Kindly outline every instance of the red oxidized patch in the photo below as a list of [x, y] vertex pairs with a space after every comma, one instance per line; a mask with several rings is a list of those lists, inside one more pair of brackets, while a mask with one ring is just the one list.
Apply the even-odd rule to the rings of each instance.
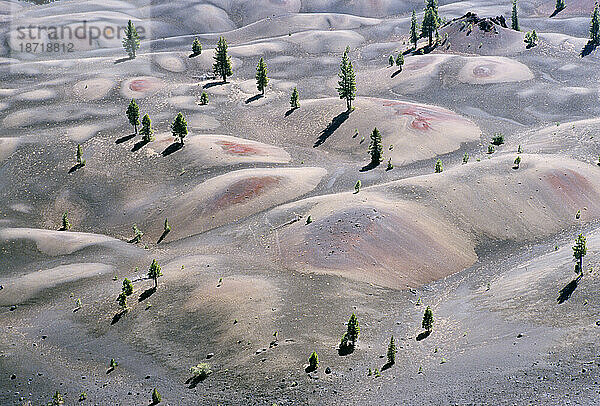
[[217, 144], [220, 145], [223, 150], [228, 153], [242, 155], [257, 155], [263, 152], [259, 149], [247, 144], [242, 144], [233, 142], [225, 141], [218, 141]]

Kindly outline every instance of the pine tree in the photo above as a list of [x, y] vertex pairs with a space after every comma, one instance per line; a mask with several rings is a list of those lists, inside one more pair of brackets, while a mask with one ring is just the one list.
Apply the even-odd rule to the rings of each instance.
[[361, 181], [360, 180], [356, 180], [358, 181], [356, 182], [354, 187], [355, 191], [356, 194], [360, 192], [361, 185]]
[[579, 234], [575, 241], [575, 245], [572, 247], [573, 251], [573, 256], [577, 262], [575, 267], [575, 271], [581, 275], [583, 275], [583, 270], [582, 265], [583, 257], [587, 254], [586, 239], [582, 234]]
[[395, 359], [396, 353], [397, 352], [394, 337], [392, 334], [388, 347], [387, 352], [387, 361], [389, 365], [393, 365], [395, 363]]
[[148, 273], [148, 277], [154, 280], [154, 288], [156, 289], [158, 285], [158, 278], [163, 275], [161, 271], [161, 267], [160, 266], [154, 258], [149, 269]]
[[76, 159], [76, 164], [79, 166], [85, 166], [86, 161], [82, 157], [82, 147], [79, 143], [77, 146]]
[[139, 118], [140, 113], [139, 112], [139, 108], [135, 100], [133, 98], [128, 106], [126, 113], [130, 124], [134, 127], [134, 131], [137, 136], [138, 133], [137, 127], [140, 123]]
[[187, 123], [184, 117], [180, 111], [171, 125], [172, 134], [175, 138], [179, 138], [181, 146], [184, 144], [184, 138], [188, 135]]
[[255, 75], [257, 86], [258, 92], [259, 90], [263, 96], [267, 85], [269, 80], [267, 76], [267, 68], [263, 58], [261, 57], [257, 66], [256, 71], [256, 75]]
[[155, 405], [160, 403], [162, 399], [162, 398], [160, 394], [157, 390], [157, 388], [154, 388], [151, 395], [152, 399], [152, 404]]
[[129, 19], [127, 27], [125, 30], [125, 36], [122, 42], [123, 46], [127, 53], [130, 59], [134, 59], [136, 56], [136, 52], [138, 48], [139, 50], [140, 45], [140, 41], [139, 36], [135, 27], [131, 20]]
[[214, 62], [213, 68], [215, 75], [220, 76], [223, 80], [224, 83], [227, 83], [227, 77], [232, 75], [232, 67], [230, 58], [227, 53], [228, 46], [226, 41], [224, 37], [220, 37], [215, 51]]
[[291, 95], [290, 101], [290, 105], [292, 109], [295, 109], [300, 107], [299, 100], [299, 95], [298, 91], [296, 87], [294, 87], [294, 88]]
[[393, 66], [394, 64], [394, 59], [393, 55], [390, 55], [388, 60], [389, 66]]
[[535, 30], [531, 31], [533, 32], [527, 32], [525, 35], [524, 42], [527, 44], [526, 48], [531, 48], [537, 45], [538, 38], [537, 34]]
[[70, 230], [71, 226], [70, 222], [68, 218], [68, 213], [66, 210], [63, 214], [62, 219], [62, 226], [61, 230], [65, 230], [63, 231]]
[[418, 31], [419, 29], [416, 16], [415, 10], [413, 10], [412, 13], [411, 21], [410, 34], [409, 32], [410, 41], [413, 45], [414, 50], [415, 49], [417, 48], [417, 44], [419, 37]]
[[309, 369], [312, 371], [316, 370], [318, 367], [319, 361], [317, 353], [314, 350], [309, 358]]
[[348, 322], [347, 329], [347, 338], [350, 343], [351, 341], [351, 346], [354, 347], [359, 336], [360, 330], [360, 328], [358, 320], [355, 314], [356, 313], [353, 313], [350, 318]]
[[435, 9], [428, 7], [426, 8], [421, 28], [421, 32], [423, 37], [427, 37], [429, 46], [430, 48], [433, 44], [433, 35], [436, 33], [439, 26], [439, 18], [436, 14]]
[[514, 168], [517, 169], [520, 167], [521, 159], [521, 157], [519, 156], [517, 156], [514, 161]]
[[404, 62], [404, 58], [402, 53], [400, 53], [397, 57], [395, 61], [397, 67], [398, 66], [403, 66]]
[[441, 160], [439, 158], [436, 162], [435, 167], [435, 173], [439, 173], [443, 172], [443, 165]]
[[134, 233], [134, 238], [130, 241], [136, 244], [140, 242], [142, 237], [143, 237], [144, 233], [138, 228], [136, 224], [133, 224], [132, 229]]
[[118, 364], [114, 358], [111, 358], [109, 365], [110, 370], [111, 369], [115, 369], [118, 365]]
[[134, 290], [131, 281], [127, 278], [126, 277], [123, 281], [122, 292], [125, 293], [126, 296], [128, 296], [132, 295]]
[[371, 158], [371, 165], [376, 166], [381, 163], [383, 147], [382, 146], [382, 139], [380, 133], [377, 128], [374, 128], [370, 137], [371, 141], [369, 147], [369, 151]]
[[64, 399], [62, 395], [57, 391], [56, 391], [54, 395], [52, 396], [51, 403], [49, 403], [53, 406], [63, 405], [64, 403]]
[[463, 160], [462, 163], [464, 164], [468, 163], [469, 157], [469, 155], [466, 151], [463, 156]]
[[117, 302], [121, 308], [122, 311], [127, 311], [128, 307], [127, 302], [127, 295], [123, 292], [122, 292], [118, 295], [117, 300]]
[[201, 54], [202, 52], [202, 46], [198, 39], [199, 38], [195, 38], [192, 45], [192, 50], [193, 56], [196, 56]]
[[513, 30], [520, 31], [518, 19], [517, 2], [517, 0], [513, 0], [512, 6], [511, 21], [511, 27]]
[[422, 322], [422, 328], [424, 328], [428, 333], [431, 332], [433, 325], [434, 320], [433, 318], [433, 314], [431, 308], [428, 306], [425, 311], [424, 314]]
[[207, 105], [209, 102], [209, 98], [206, 92], [202, 92], [201, 96], [200, 97], [200, 104], [203, 105]]
[[355, 98], [356, 92], [356, 80], [353, 66], [349, 59], [349, 55], [350, 48], [346, 47], [341, 61], [338, 85], [338, 91], [340, 99], [346, 99], [347, 109], [349, 113], [352, 109], [352, 102]]
[[598, 45], [600, 42], [600, 21], [599, 8], [596, 2], [594, 10], [592, 14], [590, 25], [590, 41], [594, 44]]
[[555, 13], [557, 13], [565, 9], [566, 7], [565, 0], [556, 0]]
[[164, 227], [164, 231], [162, 232], [167, 233], [171, 231], [171, 228], [168, 221], [168, 218], [165, 218]]
[[142, 119], [142, 127], [140, 131], [140, 133], [142, 136], [142, 140], [145, 142], [150, 142], [154, 140], [153, 131], [154, 133], [154, 131], [151, 126], [151, 120], [148, 114], [145, 114]]

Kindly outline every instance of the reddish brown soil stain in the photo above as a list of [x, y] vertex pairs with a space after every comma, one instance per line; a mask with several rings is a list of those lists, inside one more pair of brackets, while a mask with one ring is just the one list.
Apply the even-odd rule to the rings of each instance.
[[580, 174], [570, 169], [566, 169], [561, 171], [550, 171], [544, 175], [542, 179], [546, 182], [556, 191], [564, 195], [564, 199], [577, 205], [582, 205], [595, 202], [598, 198], [598, 194], [595, 192], [593, 187], [587, 179]]
[[495, 67], [497, 67], [493, 64], [487, 64], [485, 65], [479, 65], [473, 68], [473, 75], [478, 78], [486, 78], [493, 77], [495, 74]]
[[242, 144], [226, 141], [218, 141], [216, 144], [220, 145], [222, 149], [226, 152], [231, 154], [246, 155], [259, 155], [263, 154], [263, 151], [247, 144]]
[[130, 82], [129, 87], [132, 91], [141, 92], [146, 91], [151, 89], [155, 86], [154, 85], [150, 80], [146, 79], [135, 79]]
[[216, 197], [213, 204], [209, 205], [216, 210], [225, 209], [231, 206], [247, 202], [259, 196], [280, 183], [281, 179], [279, 177], [271, 176], [254, 176], [234, 182]]
[[444, 121], [446, 122], [452, 120], [457, 121], [462, 119], [452, 112], [446, 111], [433, 107], [425, 109], [409, 103], [394, 101], [390, 101], [388, 102], [384, 102], [383, 107], [392, 107], [396, 110], [396, 114], [413, 117], [413, 119], [410, 124], [413, 129], [424, 131], [430, 130], [435, 126], [434, 122]]

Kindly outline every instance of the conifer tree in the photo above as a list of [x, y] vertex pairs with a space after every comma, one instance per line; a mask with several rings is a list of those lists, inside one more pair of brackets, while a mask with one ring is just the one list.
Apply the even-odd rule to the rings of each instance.
[[390, 55], [388, 60], [389, 66], [393, 66], [394, 64], [394, 59], [393, 55]]
[[556, 0], [555, 13], [557, 13], [565, 9], [566, 7], [565, 0]]
[[136, 244], [140, 242], [142, 237], [143, 237], [144, 233], [138, 228], [136, 224], [133, 224], [132, 229], [134, 233], [134, 237], [131, 242], [136, 243]]
[[64, 231], [71, 229], [71, 225], [68, 218], [68, 213], [66, 210], [63, 214], [62, 219], [62, 226], [61, 230], [65, 230]]
[[64, 398], [57, 390], [53, 396], [52, 395], [51, 403], [49, 403], [53, 406], [63, 405], [64, 403]]
[[207, 93], [203, 91], [200, 97], [200, 104], [203, 105], [207, 105], [209, 102], [209, 98]]
[[350, 48], [346, 47], [341, 61], [340, 68], [338, 86], [338, 91], [340, 99], [346, 99], [347, 110], [349, 113], [352, 109], [352, 102], [355, 98], [356, 92], [356, 81], [355, 74], [352, 63], [350, 62], [349, 55]]
[[128, 278], [125, 278], [123, 281], [122, 292], [125, 293], [126, 296], [129, 296], [134, 293], [132, 292], [134, 291], [133, 286], [131, 282]]
[[463, 156], [463, 160], [462, 163], [464, 164], [468, 163], [469, 157], [469, 155], [466, 151]]
[[412, 11], [411, 24], [410, 31], [409, 33], [410, 41], [413, 45], [414, 50], [415, 49], [417, 48], [417, 44], [419, 37], [418, 31], [419, 29], [416, 16], [415, 10]]
[[394, 337], [392, 334], [388, 347], [387, 352], [387, 361], [389, 365], [393, 365], [395, 363], [395, 359], [396, 353], [397, 352]]
[[359, 336], [360, 330], [360, 328], [358, 320], [354, 312], [352, 314], [348, 322], [347, 329], [347, 338], [350, 343], [351, 346], [354, 347]]
[[511, 27], [513, 30], [520, 31], [518, 19], [517, 0], [513, 0], [512, 6], [511, 21]]
[[514, 168], [517, 169], [520, 167], [521, 159], [521, 157], [519, 156], [517, 156], [514, 161]]
[[162, 398], [160, 394], [157, 390], [157, 388], [154, 388], [151, 395], [152, 399], [152, 404], [154, 405], [159, 404], [162, 400]]
[[443, 172], [443, 165], [441, 160], [439, 158], [436, 162], [435, 167], [435, 173], [439, 173]]
[[318, 368], [319, 362], [318, 356], [316, 352], [314, 350], [309, 358], [309, 369], [312, 371], [316, 370]]
[[369, 147], [369, 151], [371, 158], [371, 165], [376, 166], [381, 163], [383, 147], [382, 146], [382, 139], [380, 133], [375, 127], [370, 137], [371, 141]]
[[583, 257], [587, 254], [586, 239], [582, 234], [579, 234], [575, 241], [575, 245], [572, 247], [573, 251], [573, 256], [577, 262], [575, 267], [575, 271], [581, 275], [583, 275], [583, 269], [582, 265]]
[[150, 142], [154, 140], [153, 131], [154, 133], [154, 131], [151, 126], [151, 120], [148, 114], [145, 114], [142, 119], [142, 127], [140, 131], [140, 133], [142, 136], [142, 140], [145, 142]]
[[600, 44], [600, 21], [599, 8], [596, 2], [592, 15], [590, 25], [590, 42], [597, 45]]
[[355, 195], [356, 194], [360, 192], [361, 185], [361, 181], [360, 180], [356, 180], [358, 181], [356, 182], [354, 187], [355, 191]]
[[140, 113], [139, 112], [139, 107], [136, 102], [133, 98], [128, 106], [126, 113], [129, 121], [132, 126], [134, 127], [134, 131], [137, 136], [138, 133], [137, 127], [140, 123], [139, 118]]
[[434, 320], [433, 318], [433, 314], [431, 309], [428, 305], [425, 311], [422, 322], [422, 328], [424, 328], [428, 333], [431, 332], [433, 325]]
[[227, 83], [227, 77], [232, 75], [232, 69], [230, 57], [228, 55], [227, 50], [228, 46], [226, 41], [224, 37], [220, 37], [215, 51], [214, 62], [213, 68], [215, 75], [220, 76], [223, 80], [224, 83]]
[[78, 144], [77, 147], [76, 160], [76, 164], [80, 166], [85, 166], [86, 161], [82, 157], [82, 148], [80, 144]]
[[171, 231], [171, 228], [168, 221], [168, 218], [165, 218], [164, 227], [164, 231], [162, 232], [167, 233]]
[[528, 45], [526, 46], [528, 49], [537, 45], [538, 38], [537, 34], [535, 30], [531, 31], [533, 32], [527, 32], [525, 35], [524, 42]]
[[404, 58], [402, 53], [400, 53], [397, 57], [395, 61], [396, 65], [401, 67], [404, 63]]
[[258, 92], [259, 90], [263, 96], [267, 85], [269, 80], [267, 76], [267, 68], [263, 58], [261, 57], [257, 66], [256, 71], [256, 75], [255, 75], [257, 86]]
[[433, 35], [436, 33], [440, 23], [436, 12], [434, 8], [428, 7], [426, 8], [421, 28], [421, 32], [423, 37], [427, 37], [429, 46], [430, 48], [433, 44]]
[[160, 266], [154, 258], [149, 269], [148, 273], [148, 277], [154, 280], [154, 288], [156, 289], [158, 285], [158, 278], [163, 275], [161, 271], [161, 267]]
[[192, 45], [192, 50], [193, 56], [196, 56], [201, 54], [202, 52], [202, 46], [198, 39], [199, 38], [195, 38]]
[[299, 100], [299, 95], [298, 91], [296, 87], [294, 87], [294, 88], [291, 95], [290, 101], [290, 105], [292, 109], [295, 109], [300, 107]]
[[125, 36], [122, 42], [122, 44], [128, 55], [130, 59], [134, 59], [136, 56], [136, 52], [138, 48], [139, 50], [140, 45], [140, 41], [139, 36], [135, 27], [131, 20], [129, 19], [127, 27], [125, 30]]
[[117, 300], [117, 301], [122, 311], [127, 311], [128, 307], [127, 302], [127, 295], [123, 292], [122, 292], [118, 295]]
[[175, 138], [179, 138], [182, 147], [184, 143], [184, 138], [188, 135], [187, 123], [184, 117], [180, 111], [171, 125], [172, 134]]

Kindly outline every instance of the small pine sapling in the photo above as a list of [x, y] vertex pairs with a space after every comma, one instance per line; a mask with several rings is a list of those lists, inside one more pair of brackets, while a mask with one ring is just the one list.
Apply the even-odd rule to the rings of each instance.
[[69, 212], [65, 211], [62, 216], [62, 225], [61, 230], [64, 231], [70, 230], [71, 226], [68, 216], [68, 213]]
[[439, 173], [443, 172], [443, 165], [441, 160], [439, 159], [437, 159], [434, 170], [436, 172], [434, 173]]
[[152, 399], [152, 404], [154, 405], [159, 404], [162, 400], [162, 398], [160, 394], [157, 390], [157, 388], [154, 388], [151, 395]]
[[203, 105], [208, 105], [209, 103], [209, 98], [207, 93], [203, 91], [200, 97], [200, 104]]
[[355, 190], [355, 194], [359, 193], [360, 191], [361, 186], [361, 182], [359, 179], [355, 184], [354, 188]]
[[198, 39], [199, 38], [195, 38], [192, 44], [192, 54], [193, 56], [197, 56], [201, 54], [202, 52], [202, 46]]

